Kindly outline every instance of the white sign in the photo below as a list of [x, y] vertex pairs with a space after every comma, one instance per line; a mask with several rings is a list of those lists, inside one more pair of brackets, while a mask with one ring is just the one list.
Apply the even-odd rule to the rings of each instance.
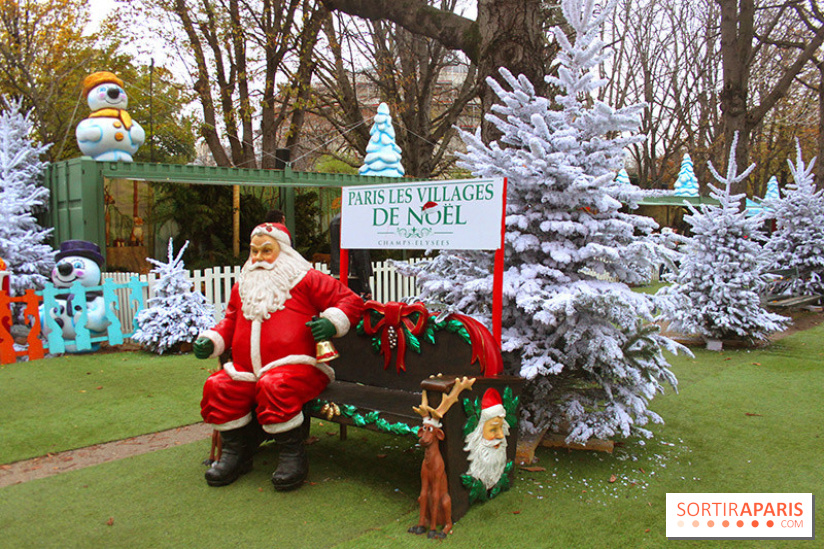
[[341, 235], [341, 247], [348, 249], [450, 249], [495, 250], [500, 248], [503, 222], [504, 186], [502, 178], [415, 182], [346, 187], [342, 188]]
[[813, 493], [666, 493], [666, 537], [670, 539], [814, 539], [815, 509]]

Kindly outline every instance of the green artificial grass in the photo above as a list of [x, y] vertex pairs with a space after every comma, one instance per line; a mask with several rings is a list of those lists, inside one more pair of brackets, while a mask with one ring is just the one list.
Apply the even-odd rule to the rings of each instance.
[[199, 361], [191, 355], [160, 356], [145, 352], [126, 352], [67, 355], [60, 357], [0, 366], [0, 393], [3, 401], [0, 416], [0, 463], [7, 463], [56, 452], [163, 430], [200, 421], [199, 406], [203, 382], [209, 373], [205, 370], [216, 365], [211, 361]]
[[[653, 427], [654, 439], [621, 441], [613, 454], [538, 448], [540, 471], [517, 470], [513, 489], [484, 504], [473, 506], [445, 543], [456, 548], [499, 547], [618, 548], [698, 547], [797, 548], [820, 547], [820, 540], [725, 540], [667, 541], [664, 514], [666, 492], [811, 492], [816, 495], [816, 529], [819, 539], [824, 525], [824, 474], [821, 390], [824, 385], [824, 325], [786, 338], [766, 349], [713, 352], [695, 350], [695, 358], [677, 357], [672, 362], [680, 387], [656, 398], [652, 406], [667, 422]], [[414, 446], [414, 439], [350, 429], [349, 441], [339, 441], [336, 425], [314, 422], [313, 433], [320, 441], [310, 447], [310, 483], [297, 492], [278, 494], [267, 480], [275, 466], [276, 452], [267, 446], [256, 457], [254, 471], [227, 488], [210, 488], [204, 483], [202, 460], [209, 452], [207, 440], [0, 489], [0, 530], [7, 547], [235, 547], [380, 548], [431, 547], [434, 541], [405, 532], [417, 519], [417, 495], [422, 452]], [[205, 374], [201, 371], [189, 406], [196, 416], [200, 385]], [[189, 367], [197, 370], [199, 364], [188, 357], [168, 357]], [[73, 396], [82, 402], [84, 392]]]

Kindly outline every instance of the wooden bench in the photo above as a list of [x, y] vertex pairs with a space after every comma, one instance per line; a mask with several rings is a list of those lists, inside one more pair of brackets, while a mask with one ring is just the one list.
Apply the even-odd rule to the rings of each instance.
[[[487, 388], [495, 388], [512, 408], [507, 446], [507, 462], [514, 462], [518, 429], [514, 411], [524, 383], [522, 378], [499, 374], [502, 366], [500, 351], [485, 327], [467, 317], [452, 314], [439, 324], [422, 305], [368, 302], [363, 321], [345, 337], [332, 340], [341, 357], [329, 363], [337, 377], [318, 398], [307, 406], [310, 416], [340, 424], [341, 439], [345, 440], [348, 426], [415, 438], [423, 420], [412, 408], [421, 405], [422, 393], [426, 390], [430, 405], [437, 407], [442, 396], [450, 391], [456, 377], [476, 377], [474, 386], [460, 395], [458, 404], [451, 407], [442, 420], [445, 437], [440, 444], [448, 479], [453, 522], [464, 515], [470, 506], [470, 490], [464, 487], [461, 477], [468, 468], [464, 429]], [[509, 467], [509, 481], [515, 467]], [[341, 414], [331, 415], [336, 408]], [[418, 476], [419, 471], [409, 473]]]
[[765, 306], [773, 308], [795, 308], [816, 304], [821, 301], [822, 297], [821, 295], [816, 294], [814, 295], [795, 295], [771, 296], [764, 301]]
[[796, 267], [792, 268], [771, 270], [766, 273], [777, 278], [768, 286], [768, 290], [761, 297], [761, 302], [763, 306], [773, 308], [782, 309], [786, 309], [802, 307], [808, 305], [818, 304], [824, 296], [819, 294], [805, 295], [801, 295], [777, 292], [790, 279], [809, 278], [810, 272], [801, 270]]

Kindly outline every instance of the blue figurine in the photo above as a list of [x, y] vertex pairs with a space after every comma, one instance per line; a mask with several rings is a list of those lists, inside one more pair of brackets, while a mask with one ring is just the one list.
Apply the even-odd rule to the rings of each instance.
[[[58, 294], [57, 307], [50, 310], [49, 314], [62, 329], [63, 341], [74, 341], [76, 337], [76, 326], [84, 304], [77, 303], [75, 295], [69, 292], [69, 288], [77, 281], [85, 288], [100, 286], [102, 277], [102, 268], [104, 261], [98, 245], [92, 242], [77, 240], [69, 240], [62, 243], [55, 257], [56, 264], [51, 274], [52, 282], [56, 288], [66, 290]], [[85, 304], [87, 315], [86, 327], [89, 331], [92, 338], [106, 335], [106, 330], [110, 323], [106, 318], [106, 308], [102, 290], [86, 291]], [[41, 306], [40, 314], [44, 335], [48, 334], [48, 325], [43, 321], [44, 313]], [[66, 345], [66, 352], [78, 352], [75, 345]], [[91, 351], [99, 349], [99, 343], [93, 343]]]
[[98, 161], [132, 161], [134, 155], [145, 139], [145, 132], [141, 126], [131, 118], [127, 111], [128, 99], [123, 87], [123, 81], [110, 72], [103, 71], [94, 73], [84, 78], [83, 91], [92, 112], [89, 117], [81, 121], [76, 128], [76, 137], [81, 153]]

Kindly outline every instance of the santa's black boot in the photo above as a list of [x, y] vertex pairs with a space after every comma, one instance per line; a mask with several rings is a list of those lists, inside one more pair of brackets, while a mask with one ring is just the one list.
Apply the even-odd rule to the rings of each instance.
[[300, 487], [308, 476], [308, 459], [304, 445], [303, 430], [300, 426], [289, 431], [275, 434], [274, 439], [280, 450], [278, 466], [272, 477], [272, 483], [277, 491], [289, 491]]
[[205, 476], [207, 483], [211, 486], [223, 486], [231, 484], [242, 475], [251, 471], [254, 452], [256, 445], [256, 437], [251, 424], [240, 428], [220, 432], [222, 449], [220, 459], [206, 471]]

